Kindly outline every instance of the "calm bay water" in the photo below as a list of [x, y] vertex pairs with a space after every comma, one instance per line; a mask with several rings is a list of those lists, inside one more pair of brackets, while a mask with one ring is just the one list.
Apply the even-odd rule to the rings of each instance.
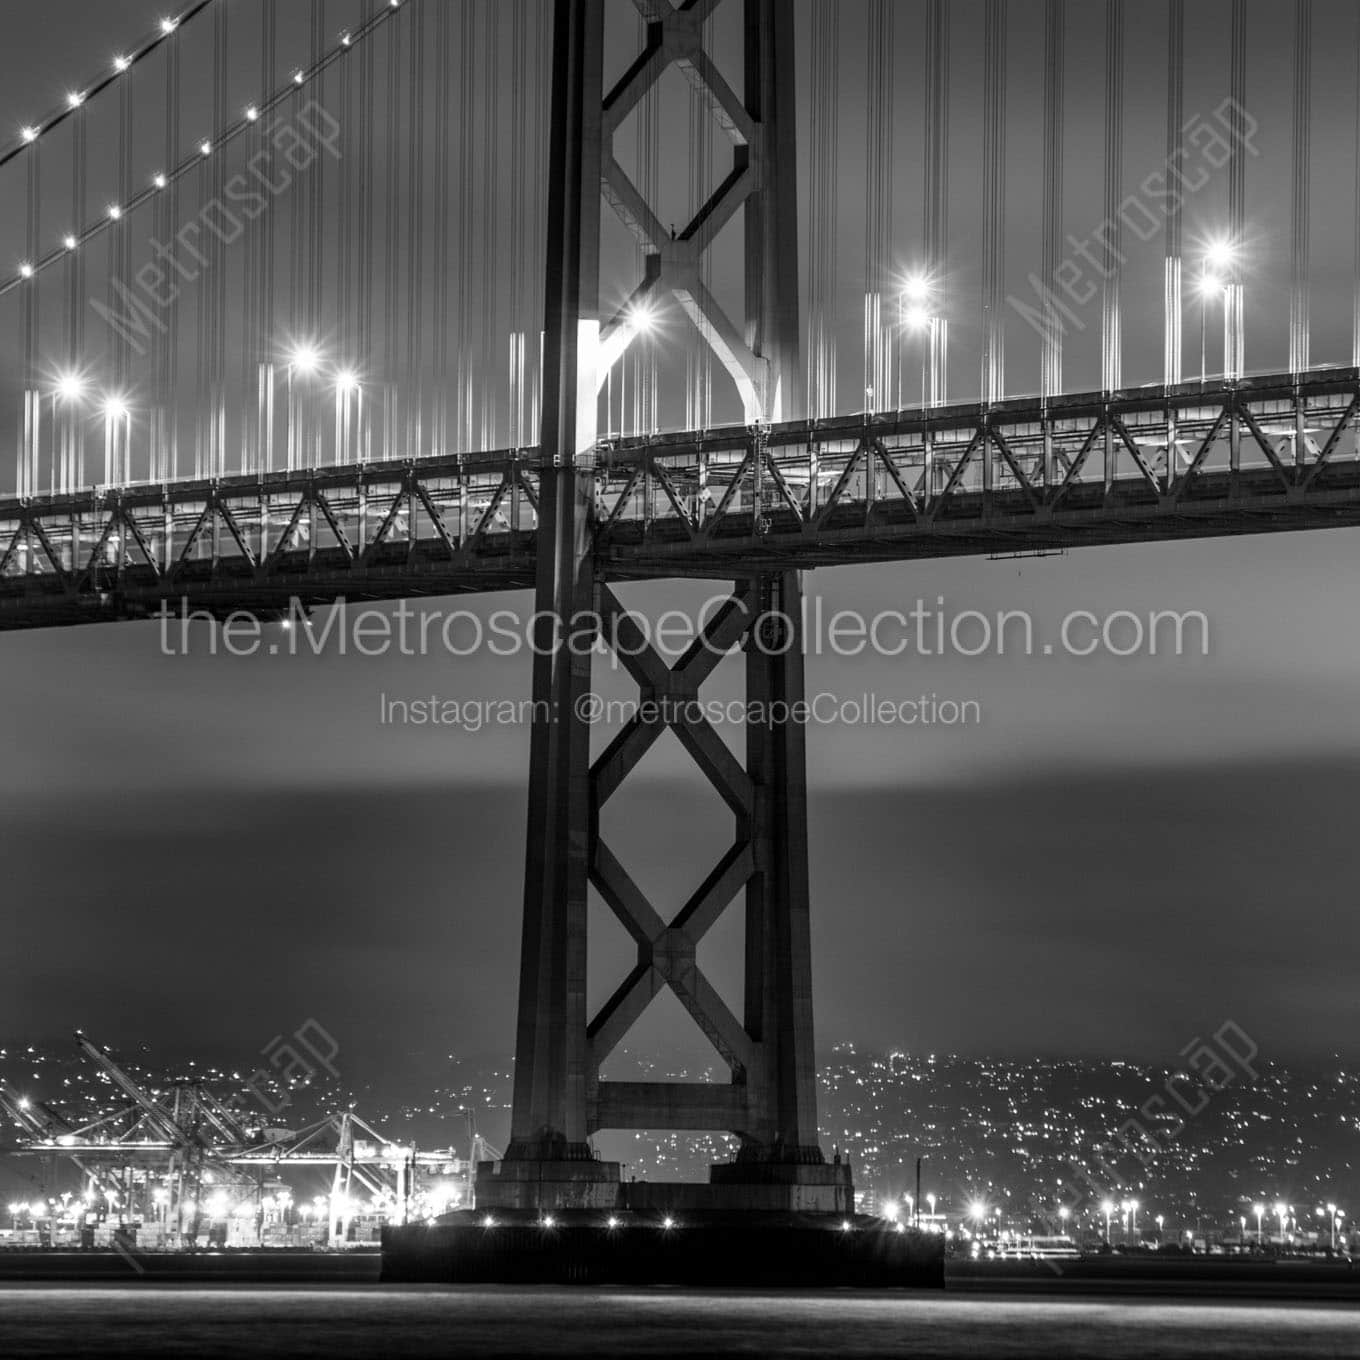
[[1360, 1357], [1360, 1308], [1339, 1304], [1164, 1301], [1141, 1299], [859, 1294], [854, 1291], [789, 1295], [649, 1290], [450, 1287], [34, 1286], [0, 1285], [0, 1357], [147, 1356], [194, 1360], [251, 1356], [400, 1357], [508, 1355], [670, 1355], [992, 1357], [1101, 1357], [1158, 1360], [1191, 1356]]

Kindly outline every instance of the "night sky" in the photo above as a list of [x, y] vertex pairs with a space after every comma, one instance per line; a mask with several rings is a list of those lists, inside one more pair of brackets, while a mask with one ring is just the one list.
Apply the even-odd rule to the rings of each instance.
[[[942, 1052], [1124, 1056], [1168, 1062], [1196, 1036], [1232, 1018], [1271, 1060], [1355, 1053], [1351, 967], [1360, 939], [1351, 906], [1359, 866], [1360, 738], [1354, 718], [1360, 660], [1360, 537], [1337, 532], [1093, 550], [1037, 561], [961, 561], [818, 571], [805, 584], [829, 612], [946, 603], [947, 611], [1030, 609], [1043, 636], [1071, 609], [1201, 610], [1211, 624], [1207, 657], [809, 659], [809, 692], [978, 699], [985, 718], [972, 729], [813, 728], [808, 736], [818, 1039]], [[503, 1059], [510, 1053], [517, 966], [528, 731], [395, 730], [378, 724], [379, 697], [527, 697], [527, 659], [162, 656], [153, 625], [117, 625], [0, 637], [5, 935], [0, 1040], [59, 1038], [79, 1024], [112, 1046], [252, 1058], [271, 1037], [314, 1016], [341, 1041], [344, 1075], [420, 1086], [440, 1054]], [[1317, 6], [1314, 359], [1348, 363], [1354, 182], [1353, 6]], [[1251, 86], [1260, 90], [1263, 157], [1248, 169], [1252, 251], [1247, 366], [1283, 362], [1289, 131], [1286, 6], [1254, 2]], [[727, 845], [723, 810], [669, 736], [646, 763], [604, 829], [657, 904], [676, 907]], [[0, 128], [19, 124], [160, 12], [139, 0], [4, 5], [7, 39], [0, 53]], [[1099, 221], [1099, 82], [1083, 56], [1099, 50], [1097, 5], [1073, 3], [1069, 214]], [[1015, 239], [1037, 240], [1037, 104], [1021, 59], [1039, 39], [1042, 5], [1012, 6]], [[1161, 161], [1162, 69], [1153, 61], [1150, 91], [1130, 81], [1129, 179]], [[899, 193], [904, 257], [918, 239], [915, 64], [904, 82]], [[1159, 293], [1131, 286], [1128, 369], [1157, 366]], [[595, 996], [604, 997], [629, 959], [627, 942], [600, 907], [592, 956]], [[736, 912], [700, 950], [721, 988], [739, 996]], [[976, 73], [980, 4], [955, 5], [960, 110]], [[1130, 54], [1160, 50], [1165, 10], [1160, 3], [1130, 5]], [[706, 598], [709, 587], [623, 587], [626, 601], [655, 609]], [[1187, 82], [1187, 112], [1223, 97], [1222, 53]], [[960, 111], [953, 176], [960, 195], [975, 187], [978, 152]], [[1008, 366], [1026, 391], [1038, 352], [1017, 325]], [[1227, 3], [1190, 0], [1193, 27], [1226, 32]], [[659, 1003], [632, 1047], [665, 1037], [680, 1008]], [[1097, 372], [1092, 338], [1073, 347], [1074, 383]], [[853, 224], [843, 234], [848, 294], [859, 288]], [[852, 50], [864, 7], [846, 2], [845, 52]], [[900, 38], [906, 50], [921, 8], [903, 0]], [[739, 669], [728, 661], [713, 691], [738, 693]], [[478, 609], [531, 606], [519, 595], [471, 602]], [[958, 256], [966, 260], [973, 224], [960, 213]], [[1196, 209], [1209, 229], [1223, 194]], [[606, 671], [600, 689], [627, 693]], [[0, 196], [23, 189], [10, 172]]]

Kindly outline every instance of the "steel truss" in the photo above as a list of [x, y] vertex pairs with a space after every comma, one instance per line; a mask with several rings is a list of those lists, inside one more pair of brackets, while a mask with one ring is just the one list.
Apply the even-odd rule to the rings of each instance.
[[[1360, 371], [1332, 369], [1246, 381], [1034, 400], [663, 435], [602, 447], [595, 455], [588, 515], [597, 571], [610, 580], [679, 576], [729, 578], [770, 570], [1327, 527], [1360, 523]], [[278, 611], [295, 596], [307, 605], [520, 588], [533, 585], [542, 471], [536, 449], [518, 449], [461, 458], [436, 458], [0, 501], [0, 629], [143, 618], [182, 604], [222, 616], [235, 610]]]

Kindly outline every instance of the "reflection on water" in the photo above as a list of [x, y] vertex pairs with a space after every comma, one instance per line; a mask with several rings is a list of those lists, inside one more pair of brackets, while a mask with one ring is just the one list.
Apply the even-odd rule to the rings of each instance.
[[1354, 1357], [1360, 1354], [1360, 1310], [1344, 1304], [1165, 1301], [1137, 1299], [864, 1294], [846, 1291], [790, 1295], [619, 1289], [583, 1290], [462, 1287], [192, 1287], [132, 1285], [112, 1288], [0, 1286], [0, 1356], [48, 1357], [111, 1354], [201, 1360], [230, 1356], [634, 1355], [703, 1354], [955, 1357], [1127, 1357], [1148, 1360], [1187, 1356]]

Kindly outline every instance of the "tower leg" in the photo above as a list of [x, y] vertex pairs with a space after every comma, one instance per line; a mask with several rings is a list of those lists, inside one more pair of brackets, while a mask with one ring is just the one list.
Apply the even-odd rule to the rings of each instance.
[[596, 417], [603, 0], [572, 0], [555, 8], [552, 176], [550, 187], [545, 330], [545, 382], [541, 449], [533, 697], [525, 888], [511, 1139], [504, 1162], [478, 1173], [478, 1205], [528, 1209], [610, 1207], [618, 1196], [618, 1166], [594, 1160], [587, 1138], [586, 960], [589, 859], [589, 730], [577, 704], [590, 686], [590, 647], [572, 645], [572, 628], [592, 615], [595, 587], [590, 521]]

